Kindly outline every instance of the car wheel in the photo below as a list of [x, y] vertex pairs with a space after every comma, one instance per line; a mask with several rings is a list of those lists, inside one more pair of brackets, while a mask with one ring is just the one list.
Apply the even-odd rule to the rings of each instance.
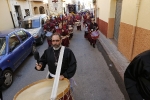
[[13, 74], [11, 70], [5, 70], [3, 73], [3, 74], [5, 78], [5, 79], [4, 83], [2, 87], [6, 89], [6, 88], [10, 87], [13, 82]]
[[41, 36], [40, 41], [41, 46], [42, 45], [44, 41], [43, 36]]
[[36, 50], [36, 45], [34, 43], [31, 48], [31, 55], [33, 55]]

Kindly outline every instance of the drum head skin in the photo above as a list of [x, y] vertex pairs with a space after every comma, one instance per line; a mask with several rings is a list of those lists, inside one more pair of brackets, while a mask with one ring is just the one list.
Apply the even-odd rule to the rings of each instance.
[[47, 32], [46, 35], [48, 37], [52, 36], [52, 32]]
[[[33, 83], [27, 86], [22, 89], [15, 95], [13, 100], [50, 100], [51, 92], [52, 92], [52, 88], [54, 80], [55, 79], [43, 79], [45, 80], [41, 80]], [[70, 88], [70, 84], [68, 79], [63, 79], [65, 80], [59, 81], [59, 84], [57, 94], [57, 99], [55, 100], [58, 100], [64, 96], [69, 90]]]

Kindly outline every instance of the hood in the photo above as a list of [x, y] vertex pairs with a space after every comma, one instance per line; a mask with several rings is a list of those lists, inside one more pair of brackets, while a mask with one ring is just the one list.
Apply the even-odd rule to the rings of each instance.
[[26, 29], [33, 37], [33, 34], [38, 33], [40, 30], [40, 28], [36, 28], [32, 29]]

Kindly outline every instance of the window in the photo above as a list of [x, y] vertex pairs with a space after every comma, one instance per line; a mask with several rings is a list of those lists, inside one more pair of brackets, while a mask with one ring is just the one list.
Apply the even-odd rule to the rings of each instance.
[[6, 52], [6, 39], [2, 37], [0, 37], [0, 56], [5, 54]]
[[26, 40], [28, 36], [22, 29], [21, 31], [19, 31], [16, 33], [19, 37], [21, 40], [22, 41]]
[[29, 9], [25, 9], [25, 12], [26, 16], [30, 16], [30, 12]]
[[31, 20], [23, 21], [22, 24], [22, 28], [29, 29], [39, 28], [40, 26], [40, 20], [38, 19], [33, 19], [35, 20]]
[[9, 47], [10, 51], [13, 51], [20, 43], [19, 39], [18, 38], [15, 34], [14, 34], [10, 36], [9, 41]]

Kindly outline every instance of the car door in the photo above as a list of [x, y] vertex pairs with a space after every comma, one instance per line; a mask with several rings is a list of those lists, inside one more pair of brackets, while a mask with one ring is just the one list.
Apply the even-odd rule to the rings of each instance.
[[23, 58], [22, 53], [23, 55], [24, 49], [23, 51], [24, 48], [21, 44], [21, 42], [15, 33], [14, 33], [10, 35], [9, 40], [9, 55], [8, 53], [9, 57], [9, 61], [11, 61], [11, 62], [13, 66], [12, 67], [14, 68], [11, 68], [15, 70], [20, 64]]
[[19, 31], [15, 33], [15, 34], [19, 37], [21, 41], [22, 53], [22, 60], [23, 60], [28, 56], [31, 51], [31, 48], [32, 42], [30, 41], [28, 36], [27, 33], [22, 30]]

